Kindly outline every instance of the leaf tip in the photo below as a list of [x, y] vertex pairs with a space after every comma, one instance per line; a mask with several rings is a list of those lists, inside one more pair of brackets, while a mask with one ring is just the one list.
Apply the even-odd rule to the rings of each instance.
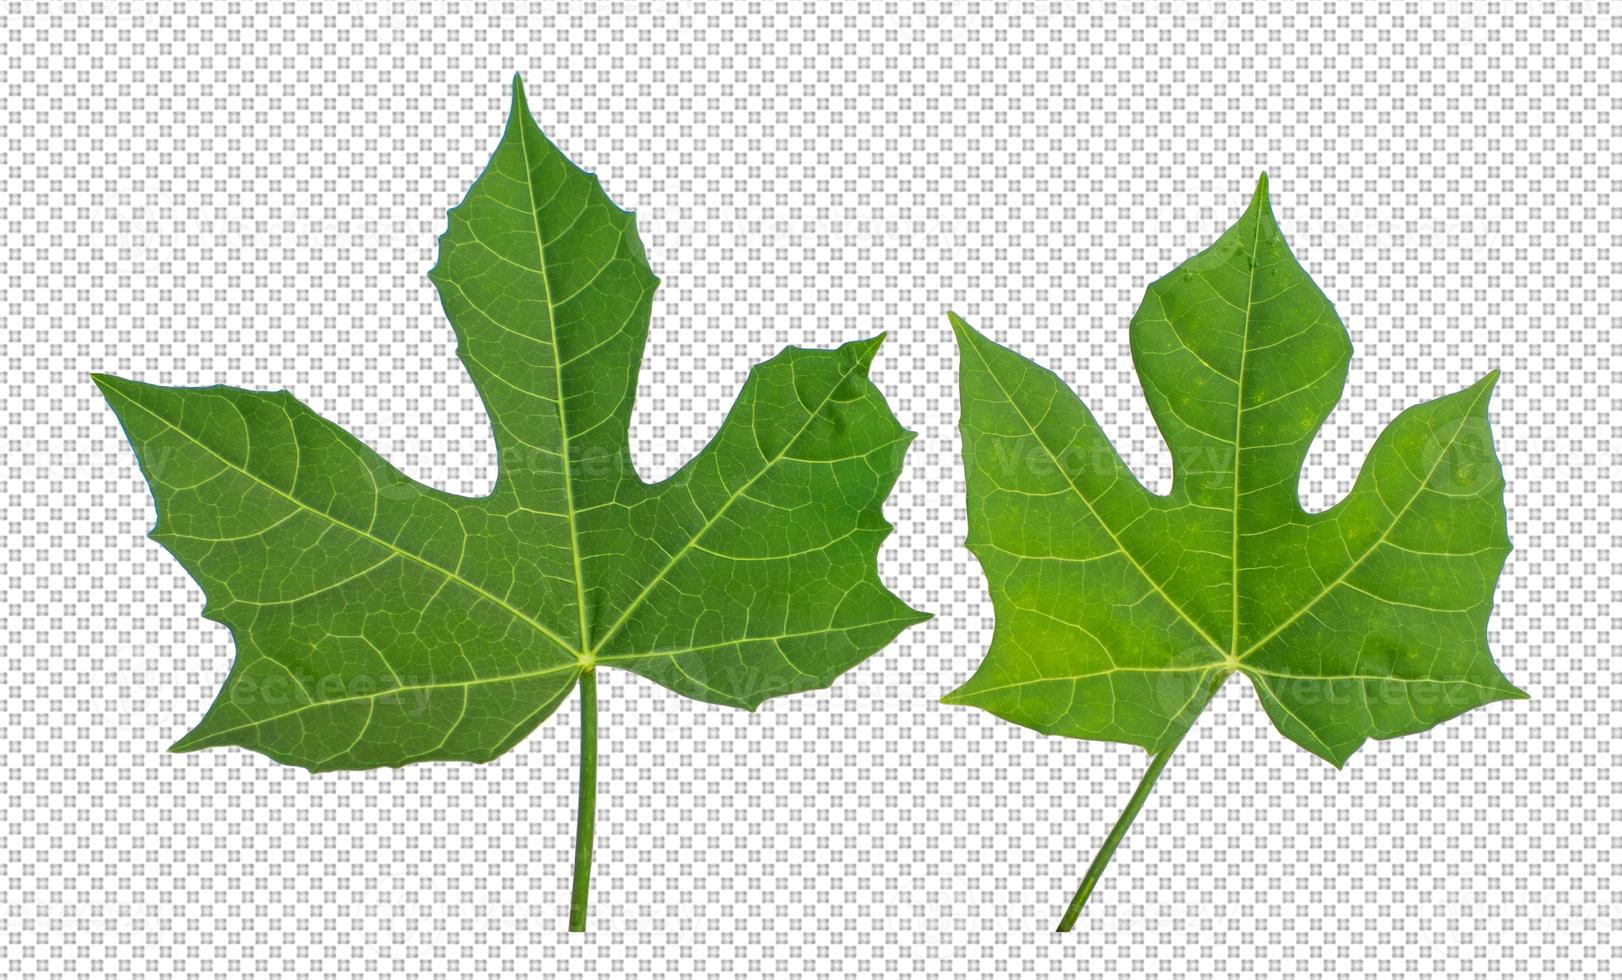
[[888, 335], [888, 331], [884, 331], [873, 337], [849, 342], [843, 346], [853, 353], [858, 364], [865, 373], [870, 367], [878, 350]]
[[170, 745], [166, 751], [173, 754], [185, 754], [196, 751], [203, 747], [198, 744], [200, 740], [194, 731], [188, 733]]
[[1259, 175], [1250, 206], [1251, 209], [1267, 213], [1271, 211], [1268, 174], [1264, 171]]
[[518, 124], [520, 120], [527, 119], [534, 121], [528, 105], [525, 88], [521, 74], [515, 71], [512, 81], [512, 92], [511, 105], [508, 120], [508, 127]]
[[947, 316], [955, 337], [960, 347], [965, 346], [967, 342], [977, 336], [977, 332], [965, 319], [955, 312], [949, 310]]

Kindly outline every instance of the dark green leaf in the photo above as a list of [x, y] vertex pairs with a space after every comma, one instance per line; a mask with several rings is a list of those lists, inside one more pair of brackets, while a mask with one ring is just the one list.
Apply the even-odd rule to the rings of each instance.
[[826, 685], [924, 617], [888, 592], [876, 576], [875, 554], [891, 527], [880, 514], [910, 439], [866, 376], [879, 338], [828, 350], [789, 349], [754, 369], [715, 439], [671, 478], [648, 486], [632, 468], [627, 432], [656, 284], [632, 220], [541, 133], [516, 82], [508, 128], [486, 169], [451, 216], [432, 277], [460, 342], [458, 350], [488, 410], [499, 454], [499, 476], [491, 495], [470, 500], [419, 484], [291, 396], [226, 388], [176, 389], [101, 376], [96, 379], [123, 424], [157, 500], [154, 532], [206, 591], [205, 615], [230, 626], [239, 650], [214, 707], [176, 749], [237, 745], [313, 770], [352, 769], [434, 760], [490, 761], [552, 714], [586, 669], [618, 666], [700, 700], [751, 708], [767, 698]]

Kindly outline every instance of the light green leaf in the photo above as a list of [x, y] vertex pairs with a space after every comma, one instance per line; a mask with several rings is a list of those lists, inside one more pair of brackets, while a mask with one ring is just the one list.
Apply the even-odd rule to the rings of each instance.
[[355, 769], [433, 760], [487, 761], [505, 752], [549, 716], [585, 672], [609, 665], [629, 670], [692, 698], [751, 709], [770, 697], [825, 686], [922, 618], [882, 586], [875, 555], [891, 528], [880, 513], [911, 437], [866, 376], [880, 338], [828, 350], [790, 349], [755, 368], [714, 440], [668, 480], [646, 485], [633, 470], [627, 433], [655, 286], [633, 220], [541, 133], [516, 81], [508, 127], [485, 171], [451, 215], [432, 277], [460, 342], [458, 350], [488, 410], [499, 455], [499, 477], [490, 496], [464, 499], [418, 483], [289, 395], [225, 388], [173, 389], [99, 375], [96, 380], [123, 424], [157, 500], [158, 522], [152, 533], [204, 587], [206, 616], [230, 626], [239, 653], [215, 705], [175, 749], [238, 745], [311, 770]]
[[1274, 221], [1264, 176], [1245, 215], [1210, 247], [1150, 286], [1130, 329], [1132, 355], [1153, 415], [1170, 448], [1174, 473], [1169, 495], [1152, 494], [1132, 475], [1080, 398], [1055, 374], [992, 342], [953, 314], [961, 356], [962, 420], [971, 548], [987, 576], [997, 621], [990, 649], [975, 675], [944, 700], [977, 707], [1044, 733], [1141, 745], [1156, 757], [1060, 925], [1067, 931], [1177, 744], [1223, 683], [1235, 673], [1248, 677], [1279, 732], [1339, 767], [1368, 739], [1416, 733], [1488, 702], [1526, 697], [1501, 674], [1488, 651], [1486, 631], [1496, 581], [1508, 552], [1502, 476], [1488, 429], [1488, 402], [1496, 371], [1465, 390], [1407, 409], [1380, 434], [1348, 497], [1323, 513], [1307, 513], [1298, 500], [1301, 467], [1313, 438], [1341, 396], [1352, 347], [1329, 301], [1295, 260]]
[[1297, 496], [1301, 467], [1312, 439], [1341, 396], [1351, 351], [1348, 335], [1327, 299], [1294, 259], [1273, 218], [1264, 177], [1246, 214], [1209, 248], [1151, 286], [1130, 328], [1132, 353], [1153, 415], [1173, 454], [1174, 484], [1166, 497], [1149, 493], [1127, 468], [1081, 400], [1058, 377], [952, 318], [962, 356], [962, 420], [972, 549], [988, 577], [998, 623], [990, 651], [974, 677], [947, 697], [1046, 733], [1138, 744], [1155, 753], [1176, 742], [1226, 676], [1246, 675], [1280, 732], [1338, 766], [1366, 740], [1415, 733], [1484, 703], [1523, 696], [1494, 665], [1485, 638], [1494, 586], [1508, 551], [1501, 473], [1488, 430], [1487, 407], [1496, 371], [1466, 390], [1409, 408], [1380, 435], [1348, 498], [1321, 514], [1304, 511]]

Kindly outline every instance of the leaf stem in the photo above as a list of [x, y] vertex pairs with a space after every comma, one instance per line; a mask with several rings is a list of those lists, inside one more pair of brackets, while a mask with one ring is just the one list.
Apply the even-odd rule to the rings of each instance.
[[597, 694], [594, 668], [587, 667], [581, 675], [579, 686], [581, 697], [581, 731], [578, 803], [572, 890], [569, 917], [569, 932], [582, 932], [586, 930], [590, 875], [594, 836], [597, 756]]
[[1142, 808], [1160, 775], [1187, 732], [1187, 727], [1175, 740], [1154, 757], [1127, 805], [1094, 858], [1079, 888], [1070, 903], [1056, 931], [1063, 934], [1072, 931], [1086, 902], [1122, 840]]

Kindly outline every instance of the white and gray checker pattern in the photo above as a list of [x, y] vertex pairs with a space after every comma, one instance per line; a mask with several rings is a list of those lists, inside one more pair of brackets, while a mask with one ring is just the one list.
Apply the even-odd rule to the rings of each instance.
[[[1118, 5], [641, 2], [198, 4], [4, 1], [5, 598], [2, 936], [8, 976], [1044, 976], [1601, 977], [1619, 957], [1617, 570], [1622, 518], [1613, 490], [1622, 355], [1617, 144], [1618, 8], [1602, 2], [1383, 2], [1367, 6], [1163, 0]], [[231, 661], [230, 636], [200, 617], [201, 592], [144, 532], [153, 514], [134, 460], [86, 373], [101, 369], [156, 382], [288, 388], [419, 478], [467, 494], [489, 487], [495, 462], [487, 425], [426, 277], [437, 233], [500, 135], [512, 71], [522, 70], [542, 126], [638, 217], [661, 286], [632, 436], [645, 475], [668, 474], [713, 433], [749, 366], [789, 342], [823, 346], [889, 329], [874, 377], [919, 439], [888, 511], [898, 527], [881, 560], [895, 591], [936, 616], [826, 691], [770, 703], [756, 715], [687, 701], [626, 673], [603, 676], [601, 811], [590, 935], [564, 934], [574, 801], [575, 706], [495, 764], [313, 776], [237, 749], [174, 757], [163, 749], [201, 715]], [[972, 671], [993, 626], [981, 576], [966, 550], [948, 307], [1070, 379], [1151, 486], [1166, 486], [1170, 467], [1131, 370], [1125, 325], [1144, 288], [1236, 219], [1264, 168], [1286, 236], [1350, 328], [1356, 349], [1346, 396], [1309, 457], [1304, 493], [1319, 508], [1344, 494], [1375, 434], [1400, 408], [1504, 369], [1492, 414], [1507, 478], [1513, 542], [1491, 633], [1499, 663], [1534, 700], [1493, 705], [1417, 737], [1369, 745], [1340, 773], [1277, 736], [1243, 681], [1229, 683], [1174, 761], [1071, 938], [1049, 932], [1147, 760], [1131, 747], [1049, 739], [935, 699]]]

